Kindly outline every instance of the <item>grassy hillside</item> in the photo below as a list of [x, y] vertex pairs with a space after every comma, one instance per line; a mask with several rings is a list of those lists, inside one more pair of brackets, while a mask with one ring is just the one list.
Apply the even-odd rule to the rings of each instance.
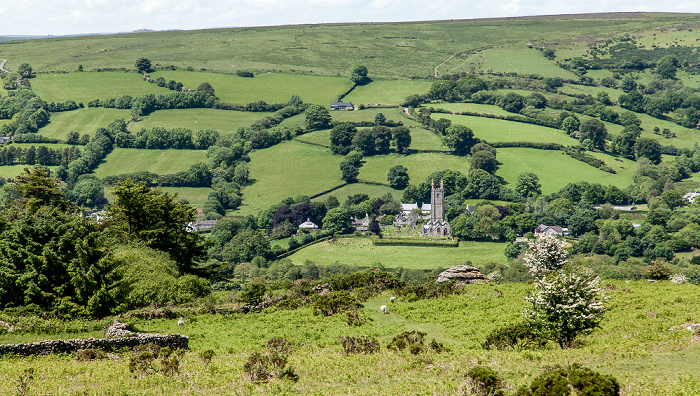
[[86, 104], [91, 100], [98, 99], [118, 98], [124, 95], [137, 96], [152, 93], [157, 95], [169, 92], [169, 90], [144, 81], [140, 73], [133, 72], [129, 73], [119, 72], [73, 72], [75, 73], [39, 74], [31, 81], [33, 90], [46, 101], [62, 102], [69, 99]]
[[158, 174], [171, 174], [187, 170], [194, 163], [206, 161], [206, 151], [196, 150], [161, 150], [131, 149], [115, 148], [113, 152], [109, 154], [103, 163], [96, 169], [94, 173], [97, 177], [102, 178], [109, 176], [140, 171], [146, 171]]
[[72, 131], [77, 132], [81, 135], [87, 134], [93, 136], [98, 128], [105, 127], [114, 120], [119, 118], [128, 120], [130, 116], [130, 110], [111, 109], [99, 108], [85, 108], [76, 110], [51, 114], [50, 123], [39, 130], [40, 134], [46, 137], [64, 140], [67, 138], [67, 134]]
[[269, 115], [271, 113], [261, 112], [243, 112], [227, 110], [205, 109], [171, 109], [156, 111], [145, 117], [140, 118], [138, 122], [134, 122], [129, 125], [131, 132], [135, 133], [142, 128], [151, 129], [155, 127], [176, 128], [188, 128], [195, 132], [200, 129], [213, 129], [222, 133], [233, 132], [237, 127], [248, 126], [257, 120]]

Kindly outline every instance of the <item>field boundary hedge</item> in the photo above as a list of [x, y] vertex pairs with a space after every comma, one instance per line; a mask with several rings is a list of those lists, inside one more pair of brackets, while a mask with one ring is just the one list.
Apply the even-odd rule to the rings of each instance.
[[382, 239], [371, 237], [374, 246], [411, 246], [434, 247], [459, 247], [459, 239], [456, 238], [452, 240], [447, 239], [433, 240], [427, 238], [423, 239], [407, 238], [382, 238]]

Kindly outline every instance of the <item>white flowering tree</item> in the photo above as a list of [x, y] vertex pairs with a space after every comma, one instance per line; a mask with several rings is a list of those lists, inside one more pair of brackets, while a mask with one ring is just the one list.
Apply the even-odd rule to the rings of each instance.
[[553, 236], [543, 236], [530, 243], [530, 251], [525, 257], [526, 264], [535, 278], [535, 289], [526, 299], [533, 306], [524, 310], [523, 315], [541, 328], [549, 338], [558, 343], [562, 348], [569, 347], [578, 336], [591, 333], [600, 323], [606, 310], [603, 304], [609, 301], [600, 285], [600, 278], [587, 269], [567, 265], [566, 258], [567, 254], [564, 243]]

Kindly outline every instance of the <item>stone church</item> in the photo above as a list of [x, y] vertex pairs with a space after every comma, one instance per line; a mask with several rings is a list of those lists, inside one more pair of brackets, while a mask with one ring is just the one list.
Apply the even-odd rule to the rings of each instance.
[[441, 179], [439, 188], [436, 188], [433, 179], [431, 189], [431, 203], [430, 220], [423, 225], [421, 236], [446, 237], [450, 236], [450, 224], [444, 220], [444, 181]]

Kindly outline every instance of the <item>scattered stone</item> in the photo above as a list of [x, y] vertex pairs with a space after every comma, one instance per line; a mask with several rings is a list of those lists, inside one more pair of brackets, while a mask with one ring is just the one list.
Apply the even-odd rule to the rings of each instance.
[[613, 284], [607, 284], [604, 286], [605, 290], [612, 291], [612, 290], [616, 290], [616, 286]]
[[105, 334], [107, 337], [114, 338], [118, 338], [122, 337], [133, 336], [135, 333], [129, 330], [127, 324], [123, 323], [116, 318], [113, 323], [109, 326]]
[[330, 287], [328, 284], [319, 284], [315, 286], [311, 289], [320, 295], [324, 295], [329, 293], [331, 292]]
[[459, 266], [454, 266], [440, 273], [435, 283], [437, 285], [446, 282], [454, 281], [455, 285], [463, 285], [477, 283], [481, 283], [486, 281], [486, 276], [480, 273], [477, 268], [467, 265], [457, 265]]

